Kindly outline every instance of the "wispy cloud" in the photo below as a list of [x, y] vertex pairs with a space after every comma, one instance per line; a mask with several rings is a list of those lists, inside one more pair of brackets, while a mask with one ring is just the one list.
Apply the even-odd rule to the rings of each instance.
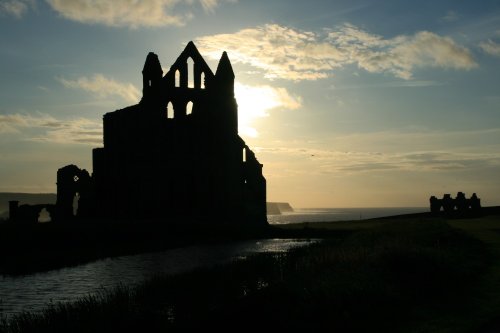
[[[325, 149], [314, 149], [302, 147], [293, 149], [279, 148], [268, 149], [260, 148], [259, 154], [263, 156], [267, 154], [279, 154], [297, 160], [294, 164], [299, 166], [296, 170], [302, 170], [302, 174], [310, 174], [314, 173], [346, 175], [356, 173], [370, 173], [396, 170], [415, 173], [428, 172], [468, 171], [491, 167], [500, 168], [500, 153], [494, 153], [465, 152], [453, 151], [421, 151], [397, 153], [388, 153], [357, 151], [340, 151]], [[304, 163], [309, 164], [308, 168], [303, 168]]]
[[486, 40], [488, 41], [481, 42], [479, 45], [480, 48], [485, 52], [493, 56], [500, 57], [500, 44], [495, 42], [491, 40]]
[[477, 64], [468, 49], [457, 44], [453, 39], [426, 31], [418, 32], [411, 36], [403, 35], [388, 39], [365, 31], [351, 24], [345, 24], [335, 29], [325, 29], [319, 32], [304, 31], [274, 24], [245, 29], [232, 34], [222, 34], [200, 37], [196, 41], [203, 53], [214, 59], [219, 59], [221, 49], [227, 50], [233, 61], [250, 65], [264, 71], [266, 77], [272, 79], [279, 78], [297, 81], [322, 79], [332, 75], [335, 70], [353, 64], [371, 73], [388, 73], [403, 79], [411, 79], [416, 68], [447, 68], [465, 70], [475, 68]]
[[71, 143], [88, 144], [94, 145], [98, 144], [102, 144], [102, 124], [85, 118], [78, 118], [67, 120], [61, 120], [47, 114], [39, 113], [35, 114], [12, 114], [0, 115], [0, 134], [8, 134], [17, 133], [22, 134], [25, 140], [43, 142], [47, 142], [65, 144]]
[[227, 50], [232, 61], [249, 64], [265, 71], [266, 78], [281, 78], [295, 80], [313, 80], [327, 77], [330, 70], [341, 65], [344, 60], [345, 55], [333, 45], [324, 40], [322, 41], [319, 35], [311, 32], [305, 32], [274, 24], [270, 24], [253, 28], [244, 29], [232, 34], [220, 34], [197, 38], [196, 42], [203, 54], [207, 54], [212, 59], [220, 59], [220, 49]]
[[[269, 146], [262, 146], [256, 149], [261, 159], [271, 161], [266, 164], [269, 169], [274, 161], [286, 161], [287, 165], [294, 166], [294, 173], [311, 174], [335, 174], [339, 176], [353, 174], [392, 171], [410, 172], [414, 174], [429, 172], [470, 172], [470, 170], [500, 169], [500, 144], [490, 145], [480, 145], [483, 140], [488, 142], [500, 138], [500, 129], [485, 129], [487, 130], [446, 132], [428, 131], [410, 131], [402, 132], [390, 131], [370, 133], [361, 133], [310, 143], [300, 141], [290, 142], [271, 142]], [[385, 150], [381, 151], [382, 146]]]
[[376, 87], [389, 88], [415, 88], [422, 87], [441, 86], [447, 84], [443, 82], [434, 81], [430, 80], [404, 80], [406, 81], [398, 80], [393, 80], [395, 81], [376, 83], [361, 84], [353, 85], [341, 85], [337, 86], [332, 84], [329, 88], [332, 90], [341, 90], [358, 89], [361, 87], [371, 87], [378, 88]]
[[383, 86], [390, 87], [423, 87], [436, 86], [440, 86], [444, 84], [445, 83], [435, 81], [425, 80], [413, 80], [409, 81], [401, 81], [389, 82], [384, 84], [380, 84]]
[[[352, 54], [351, 61], [357, 63], [359, 67], [373, 73], [389, 73], [404, 79], [411, 79], [414, 70], [418, 68], [447, 68], [463, 70], [469, 70], [477, 66], [469, 50], [457, 44], [449, 37], [443, 37], [427, 31], [419, 32], [412, 36], [401, 36], [388, 40], [369, 35], [370, 40], [366, 41], [364, 36], [356, 40], [360, 31], [349, 25], [343, 34], [333, 33], [332, 37], [345, 46], [345, 50]], [[349, 37], [355, 40], [349, 41]]]
[[[199, 0], [205, 12], [209, 13], [213, 13], [215, 10], [215, 8], [219, 6], [220, 2], [220, 0]], [[230, 2], [235, 2], [238, 0], [227, 0]]]
[[348, 161], [344, 160], [340, 163], [334, 163], [323, 166], [324, 171], [335, 172], [369, 172], [387, 170], [396, 170], [416, 172], [427, 172], [432, 171], [436, 172], [453, 170], [456, 171], [462, 171], [490, 166], [500, 166], [500, 154], [489, 154], [439, 151], [418, 151], [409, 153], [369, 154], [351, 154]]
[[0, 15], [4, 15], [13, 16], [17, 18], [21, 18], [32, 6], [33, 8], [35, 4], [33, 0], [2, 0], [0, 3]]
[[457, 12], [453, 10], [449, 10], [441, 19], [442, 21], [447, 22], [453, 22], [458, 21], [461, 17], [461, 15]]
[[140, 91], [133, 85], [129, 83], [122, 83], [106, 77], [101, 74], [94, 74], [91, 78], [83, 77], [79, 78], [76, 80], [69, 80], [62, 78], [57, 79], [66, 87], [76, 89], [81, 89], [95, 94], [101, 97], [114, 96], [112, 95], [118, 96], [128, 102], [137, 103], [140, 98]]
[[302, 100], [300, 96], [292, 96], [285, 88], [279, 87], [272, 87], [267, 85], [255, 86], [244, 85], [240, 83], [236, 82], [235, 87], [235, 96], [239, 106], [238, 111], [238, 121], [240, 134], [254, 137], [258, 136], [257, 130], [251, 126], [253, 121], [258, 118], [267, 117], [272, 109], [286, 109], [291, 110], [300, 108], [302, 104]]
[[[52, 8], [64, 17], [68, 19], [84, 23], [95, 24], [101, 24], [109, 26], [120, 27], [124, 26], [133, 28], [144, 27], [182, 26], [192, 19], [193, 15], [190, 8], [198, 1], [166, 0], [103, 0], [99, 1], [89, 0], [46, 0]], [[213, 12], [218, 5], [223, 1], [220, 0], [199, 0], [200, 4], [206, 12]]]

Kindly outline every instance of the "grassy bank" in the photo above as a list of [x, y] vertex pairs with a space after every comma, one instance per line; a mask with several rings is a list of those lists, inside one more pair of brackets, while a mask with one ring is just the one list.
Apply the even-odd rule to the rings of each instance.
[[[245, 261], [175, 276], [157, 276], [134, 288], [122, 287], [84, 298], [74, 303], [53, 305], [41, 314], [25, 313], [2, 323], [0, 330], [7, 332], [76, 332], [143, 331], [215, 327], [228, 330], [275, 329], [298, 329], [340, 331], [423, 332], [469, 332], [479, 330], [494, 317], [493, 311], [478, 310], [478, 303], [485, 308], [495, 303], [490, 294], [493, 285], [486, 285], [485, 281], [498, 259], [487, 243], [462, 229], [452, 227], [443, 219], [404, 219], [400, 220], [376, 220], [363, 222], [322, 224], [321, 233], [331, 235], [324, 242], [284, 254], [267, 254], [257, 255]], [[318, 225], [295, 226], [295, 232], [314, 234]]]
[[142, 223], [132, 223], [101, 221], [83, 221], [85, 222], [55, 223], [42, 223], [31, 225], [22, 225], [11, 223], [0, 224], [0, 275], [18, 275], [27, 274], [76, 265], [108, 257], [158, 251], [185, 246], [210, 243], [217, 243], [240, 240], [270, 238], [336, 237], [351, 231], [347, 230], [334, 230], [328, 231], [306, 228], [295, 229], [273, 228], [244, 228], [214, 227], [211, 223], [193, 228], [182, 228], [167, 226], [163, 223], [146, 222]]

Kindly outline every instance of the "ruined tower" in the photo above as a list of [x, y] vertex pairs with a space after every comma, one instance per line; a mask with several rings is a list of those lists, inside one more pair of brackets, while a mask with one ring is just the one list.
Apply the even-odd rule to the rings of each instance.
[[238, 107], [234, 94], [234, 74], [227, 52], [222, 53], [215, 75], [202, 57], [194, 44], [190, 41], [165, 75], [156, 54], [150, 52], [147, 56], [143, 70], [143, 95], [140, 103], [104, 115], [104, 147], [93, 149], [93, 168], [92, 179], [94, 198], [94, 215], [107, 218], [143, 218], [170, 221], [192, 221], [198, 224], [213, 221], [222, 223], [263, 225], [267, 224], [266, 209], [266, 181], [262, 174], [262, 165], [257, 160], [254, 154], [238, 134]]

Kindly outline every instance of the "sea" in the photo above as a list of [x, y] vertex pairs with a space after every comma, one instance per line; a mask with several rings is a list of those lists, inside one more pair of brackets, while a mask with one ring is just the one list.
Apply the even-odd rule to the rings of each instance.
[[429, 211], [428, 207], [373, 207], [371, 208], [298, 208], [291, 212], [285, 212], [280, 215], [268, 215], [268, 222], [271, 224], [285, 224], [305, 222], [313, 222], [318, 223], [322, 222], [351, 221], [362, 220], [374, 218], [398, 215], [407, 214], [420, 213]]

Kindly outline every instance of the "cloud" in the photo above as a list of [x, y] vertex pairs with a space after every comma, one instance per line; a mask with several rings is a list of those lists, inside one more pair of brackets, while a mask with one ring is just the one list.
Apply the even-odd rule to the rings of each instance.
[[494, 166], [498, 167], [500, 164], [500, 154], [491, 155], [487, 154], [457, 152], [433, 151], [420, 151], [408, 153], [397, 153], [364, 155], [360, 153], [355, 159], [351, 159], [348, 163], [343, 163], [339, 165], [328, 167], [331, 172], [345, 171], [354, 172], [368, 172], [388, 170], [395, 170], [415, 172], [427, 172], [431, 171], [435, 172], [448, 171], [467, 171], [473, 168], [483, 168], [488, 166]]
[[30, 7], [34, 7], [34, 2], [31, 0], [2, 0], [0, 3], [0, 15], [4, 15], [13, 16], [17, 18], [21, 18], [29, 9]]
[[269, 24], [253, 28], [244, 29], [232, 34], [221, 34], [197, 38], [196, 43], [203, 54], [207, 54], [211, 59], [219, 59], [221, 48], [229, 51], [230, 58], [236, 62], [249, 64], [265, 71], [266, 78], [281, 78], [295, 80], [313, 80], [328, 77], [328, 71], [338, 66], [343, 60], [344, 55], [332, 45], [326, 42], [321, 42], [315, 33], [300, 31], [274, 24]]
[[468, 70], [477, 67], [476, 63], [473, 59], [469, 50], [456, 44], [451, 38], [437, 35], [431, 32], [422, 31], [411, 37], [401, 36], [391, 40], [389, 49], [384, 53], [376, 52], [368, 53], [368, 56], [360, 55], [357, 60], [358, 66], [365, 69], [370, 72], [389, 72], [400, 78], [410, 79], [415, 68], [447, 68], [464, 70]]
[[403, 81], [399, 80], [392, 81], [379, 83], [368, 83], [352, 85], [330, 85], [329, 88], [331, 90], [341, 90], [358, 89], [362, 87], [377, 87], [398, 88], [408, 88], [437, 86], [441, 86], [447, 84], [443, 82], [434, 81], [430, 80], [407, 80]]
[[304, 31], [274, 24], [244, 29], [232, 34], [219, 34], [197, 38], [196, 42], [202, 52], [212, 59], [219, 59], [221, 49], [226, 49], [234, 62], [247, 64], [264, 71], [267, 78], [272, 79], [280, 78], [297, 81], [322, 79], [332, 75], [334, 71], [353, 64], [371, 73], [388, 73], [403, 79], [410, 79], [417, 68], [446, 68], [468, 70], [477, 66], [469, 50], [455, 43], [451, 38], [442, 36], [426, 31], [418, 32], [411, 36], [403, 35], [389, 39], [364, 31], [351, 24], [344, 24], [335, 30], [325, 29], [320, 32]]
[[90, 78], [84, 77], [79, 78], [76, 80], [68, 80], [61, 78], [57, 79], [66, 87], [76, 89], [81, 89], [96, 94], [101, 97], [114, 96], [112, 95], [118, 96], [128, 102], [137, 103], [141, 97], [140, 92], [134, 85], [121, 83], [105, 77], [101, 74], [94, 74], [94, 76]]
[[489, 41], [481, 42], [479, 45], [479, 46], [482, 50], [488, 54], [493, 56], [500, 57], [500, 44], [495, 42], [491, 40], [487, 40]]
[[285, 88], [279, 87], [272, 87], [267, 85], [255, 86], [246, 85], [236, 82], [235, 85], [235, 95], [238, 105], [238, 122], [240, 135], [241, 134], [253, 137], [258, 137], [258, 131], [251, 125], [256, 119], [269, 116], [269, 111], [276, 109], [287, 109], [292, 110], [302, 107], [302, 99], [298, 96], [292, 96]]
[[337, 31], [329, 32], [328, 39], [346, 54], [346, 64], [357, 64], [361, 68], [373, 73], [390, 73], [397, 77], [410, 80], [416, 68], [446, 68], [468, 70], [477, 66], [469, 50], [455, 43], [451, 38], [440, 36], [431, 32], [425, 31], [418, 32], [412, 36], [401, 35], [390, 39], [384, 39], [380, 36], [368, 33], [350, 24], [346, 24]]
[[[109, 26], [118, 27], [124, 26], [133, 28], [144, 27], [183, 26], [193, 17], [189, 7], [197, 3], [193, 1], [171, 0], [103, 0], [99, 1], [89, 0], [46, 0], [51, 7], [65, 18], [83, 23], [96, 24], [101, 24]], [[206, 12], [213, 12], [222, 0], [199, 0], [200, 4]], [[183, 13], [179, 12], [179, 6], [184, 5], [182, 9]]]
[[209, 13], [213, 13], [215, 9], [219, 4], [219, 1], [217, 0], [200, 0], [200, 2], [204, 10]]
[[[326, 149], [308, 148], [302, 147], [294, 149], [272, 149], [260, 148], [259, 154], [280, 154], [297, 160], [296, 165], [303, 170], [304, 174], [316, 173], [345, 175], [357, 173], [368, 173], [390, 171], [399, 171], [416, 173], [429, 172], [465, 171], [476, 170], [491, 167], [496, 168], [500, 167], [500, 154], [451, 151], [425, 151], [385, 153], [360, 151], [339, 151]], [[309, 164], [308, 168], [303, 168], [304, 163]]]
[[26, 119], [22, 116], [17, 114], [13, 115], [7, 114], [9, 115], [4, 115], [0, 114], [0, 134], [9, 133], [14, 133], [18, 132], [18, 127], [24, 127], [28, 123]]
[[462, 17], [457, 12], [453, 10], [449, 10], [445, 15], [446, 16], [443, 16], [441, 20], [445, 22], [453, 22], [457, 21]]
[[35, 115], [25, 114], [14, 114], [0, 115], [0, 134], [7, 134], [18, 133], [24, 136], [25, 139], [30, 141], [45, 142], [64, 144], [74, 143], [95, 145], [102, 144], [102, 124], [85, 118], [80, 118], [65, 120], [60, 120], [46, 114], [36, 113]]
[[[500, 144], [493, 144], [489, 142], [499, 142], [500, 127], [486, 130], [446, 132], [434, 131], [389, 131], [370, 133], [361, 133], [326, 139], [322, 141], [308, 142], [301, 140], [290, 142], [267, 142], [262, 146], [255, 149], [268, 168], [272, 168], [271, 164], [282, 163], [293, 169], [294, 175], [329, 174], [341, 177], [353, 174], [389, 172], [408, 172], [414, 174], [424, 173], [463, 172], [469, 173], [473, 170], [480, 172], [487, 169], [497, 171], [500, 167]], [[282, 165], [275, 169], [281, 172]]]

